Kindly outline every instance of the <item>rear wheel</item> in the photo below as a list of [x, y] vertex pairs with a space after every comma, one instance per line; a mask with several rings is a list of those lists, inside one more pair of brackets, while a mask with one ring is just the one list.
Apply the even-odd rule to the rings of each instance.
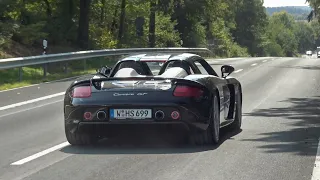
[[213, 98], [213, 107], [211, 110], [211, 112], [209, 124], [208, 128], [204, 131], [199, 132], [195, 132], [191, 135], [190, 140], [191, 138], [191, 143], [198, 145], [216, 144], [219, 142], [220, 126], [220, 110], [217, 95], [215, 94]]
[[71, 145], [89, 145], [94, 144], [99, 140], [98, 137], [92, 135], [81, 133], [76, 133], [78, 132], [72, 133], [71, 132], [66, 130], [65, 132], [67, 140]]

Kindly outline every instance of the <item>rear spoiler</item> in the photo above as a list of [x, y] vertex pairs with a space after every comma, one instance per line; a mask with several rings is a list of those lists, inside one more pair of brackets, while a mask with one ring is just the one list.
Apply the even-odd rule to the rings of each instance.
[[104, 81], [114, 81], [121, 80], [125, 81], [136, 80], [147, 80], [151, 81], [164, 80], [168, 80], [174, 83], [175, 84], [182, 84], [196, 86], [204, 86], [204, 85], [198, 82], [191, 80], [184, 79], [178, 78], [174, 78], [156, 77], [112, 77], [108, 78], [101, 78], [95, 79], [91, 78], [88, 80], [77, 81], [75, 82], [69, 87], [70, 89], [75, 86], [83, 84], [87, 84], [91, 86], [95, 86], [94, 83], [99, 82], [97, 83]]

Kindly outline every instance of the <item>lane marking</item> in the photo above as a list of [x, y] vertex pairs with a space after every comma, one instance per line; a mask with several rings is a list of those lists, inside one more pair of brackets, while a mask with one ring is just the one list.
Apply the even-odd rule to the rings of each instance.
[[62, 100], [57, 100], [59, 101], [55, 101], [50, 103], [43, 104], [38, 106], [36, 106], [29, 108], [18, 111], [14, 111], [14, 112], [2, 115], [0, 115], [0, 118], [4, 118], [3, 117], [12, 115], [27, 111], [34, 109], [43, 107], [49, 105], [53, 104], [64, 101]]
[[33, 85], [29, 85], [21, 87], [4, 90], [1, 90], [0, 93], [3, 92], [11, 91], [20, 89], [25, 88], [36, 86], [41, 84], [31, 84]]
[[267, 60], [262, 61], [265, 62], [267, 62]]
[[255, 70], [259, 67], [263, 66], [263, 64], [261, 64], [255, 68], [250, 69], [240, 76], [239, 75], [238, 79], [243, 77], [249, 73]]
[[21, 165], [31, 161], [47, 154], [62, 148], [67, 146], [70, 145], [68, 142], [64, 142], [60, 144], [52, 147], [50, 148], [35, 154], [28, 157], [15, 162], [10, 165]]
[[255, 63], [250, 66], [256, 66], [258, 64], [256, 63]]
[[233, 72], [236, 73], [243, 71], [243, 69], [239, 69], [239, 70]]
[[61, 92], [59, 93], [58, 93], [42, 97], [34, 99], [21, 102], [5, 106], [1, 107], [0, 106], [0, 111], [8, 109], [13, 108], [24, 105], [36, 102], [43, 100], [49, 99], [52, 98], [66, 94], [64, 93], [66, 92]]
[[320, 138], [319, 140], [317, 150], [317, 152], [314, 165], [312, 176], [311, 180], [319, 180], [320, 178]]

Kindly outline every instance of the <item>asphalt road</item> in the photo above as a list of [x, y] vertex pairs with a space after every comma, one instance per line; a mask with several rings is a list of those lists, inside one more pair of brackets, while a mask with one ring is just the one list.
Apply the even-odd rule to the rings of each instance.
[[233, 76], [239, 79], [242, 84], [244, 97], [243, 104], [243, 124], [241, 132], [229, 132], [225, 128], [221, 136], [222, 141], [219, 145], [212, 147], [193, 147], [186, 145], [180, 145], [172, 137], [165, 138], [167, 134], [163, 134], [164, 138], [149, 136], [132, 136], [132, 139], [120, 139], [114, 142], [103, 142], [95, 147], [76, 148], [69, 146], [66, 142], [63, 125], [63, 109], [62, 105], [63, 93], [70, 82], [66, 80], [8, 91], [0, 92], [0, 179], [7, 180], [25, 179], [36, 180], [66, 179], [73, 180], [87, 179], [94, 180], [108, 179], [117, 180], [152, 180], [210, 180], [272, 180], [276, 179], [287, 180], [319, 180], [320, 157], [316, 160], [317, 149], [320, 132], [320, 60], [313, 58], [251, 58], [247, 59], [219, 60], [208, 60], [220, 75], [220, 68], [222, 64], [230, 64], [237, 68]]

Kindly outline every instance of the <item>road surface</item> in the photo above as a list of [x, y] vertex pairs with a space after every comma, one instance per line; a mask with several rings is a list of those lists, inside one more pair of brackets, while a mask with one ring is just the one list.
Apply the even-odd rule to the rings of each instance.
[[103, 179], [118, 180], [207, 180], [272, 180], [276, 179], [287, 180], [320, 180], [320, 152], [317, 153], [320, 131], [320, 60], [313, 58], [242, 58], [229, 60], [208, 60], [214, 69], [219, 73], [222, 64], [231, 64], [237, 69], [232, 75], [241, 81], [243, 89], [243, 122], [242, 131], [233, 133], [223, 129], [221, 137], [222, 141], [219, 145], [212, 147], [194, 147], [177, 143], [172, 138], [146, 137], [140, 136], [135, 140], [119, 140], [115, 142], [103, 142], [95, 147], [74, 148], [66, 143], [63, 124], [63, 94], [70, 81], [66, 80], [7, 91], [0, 92], [0, 180], [7, 180], [56, 180], [66, 179], [73, 180], [99, 180]]

